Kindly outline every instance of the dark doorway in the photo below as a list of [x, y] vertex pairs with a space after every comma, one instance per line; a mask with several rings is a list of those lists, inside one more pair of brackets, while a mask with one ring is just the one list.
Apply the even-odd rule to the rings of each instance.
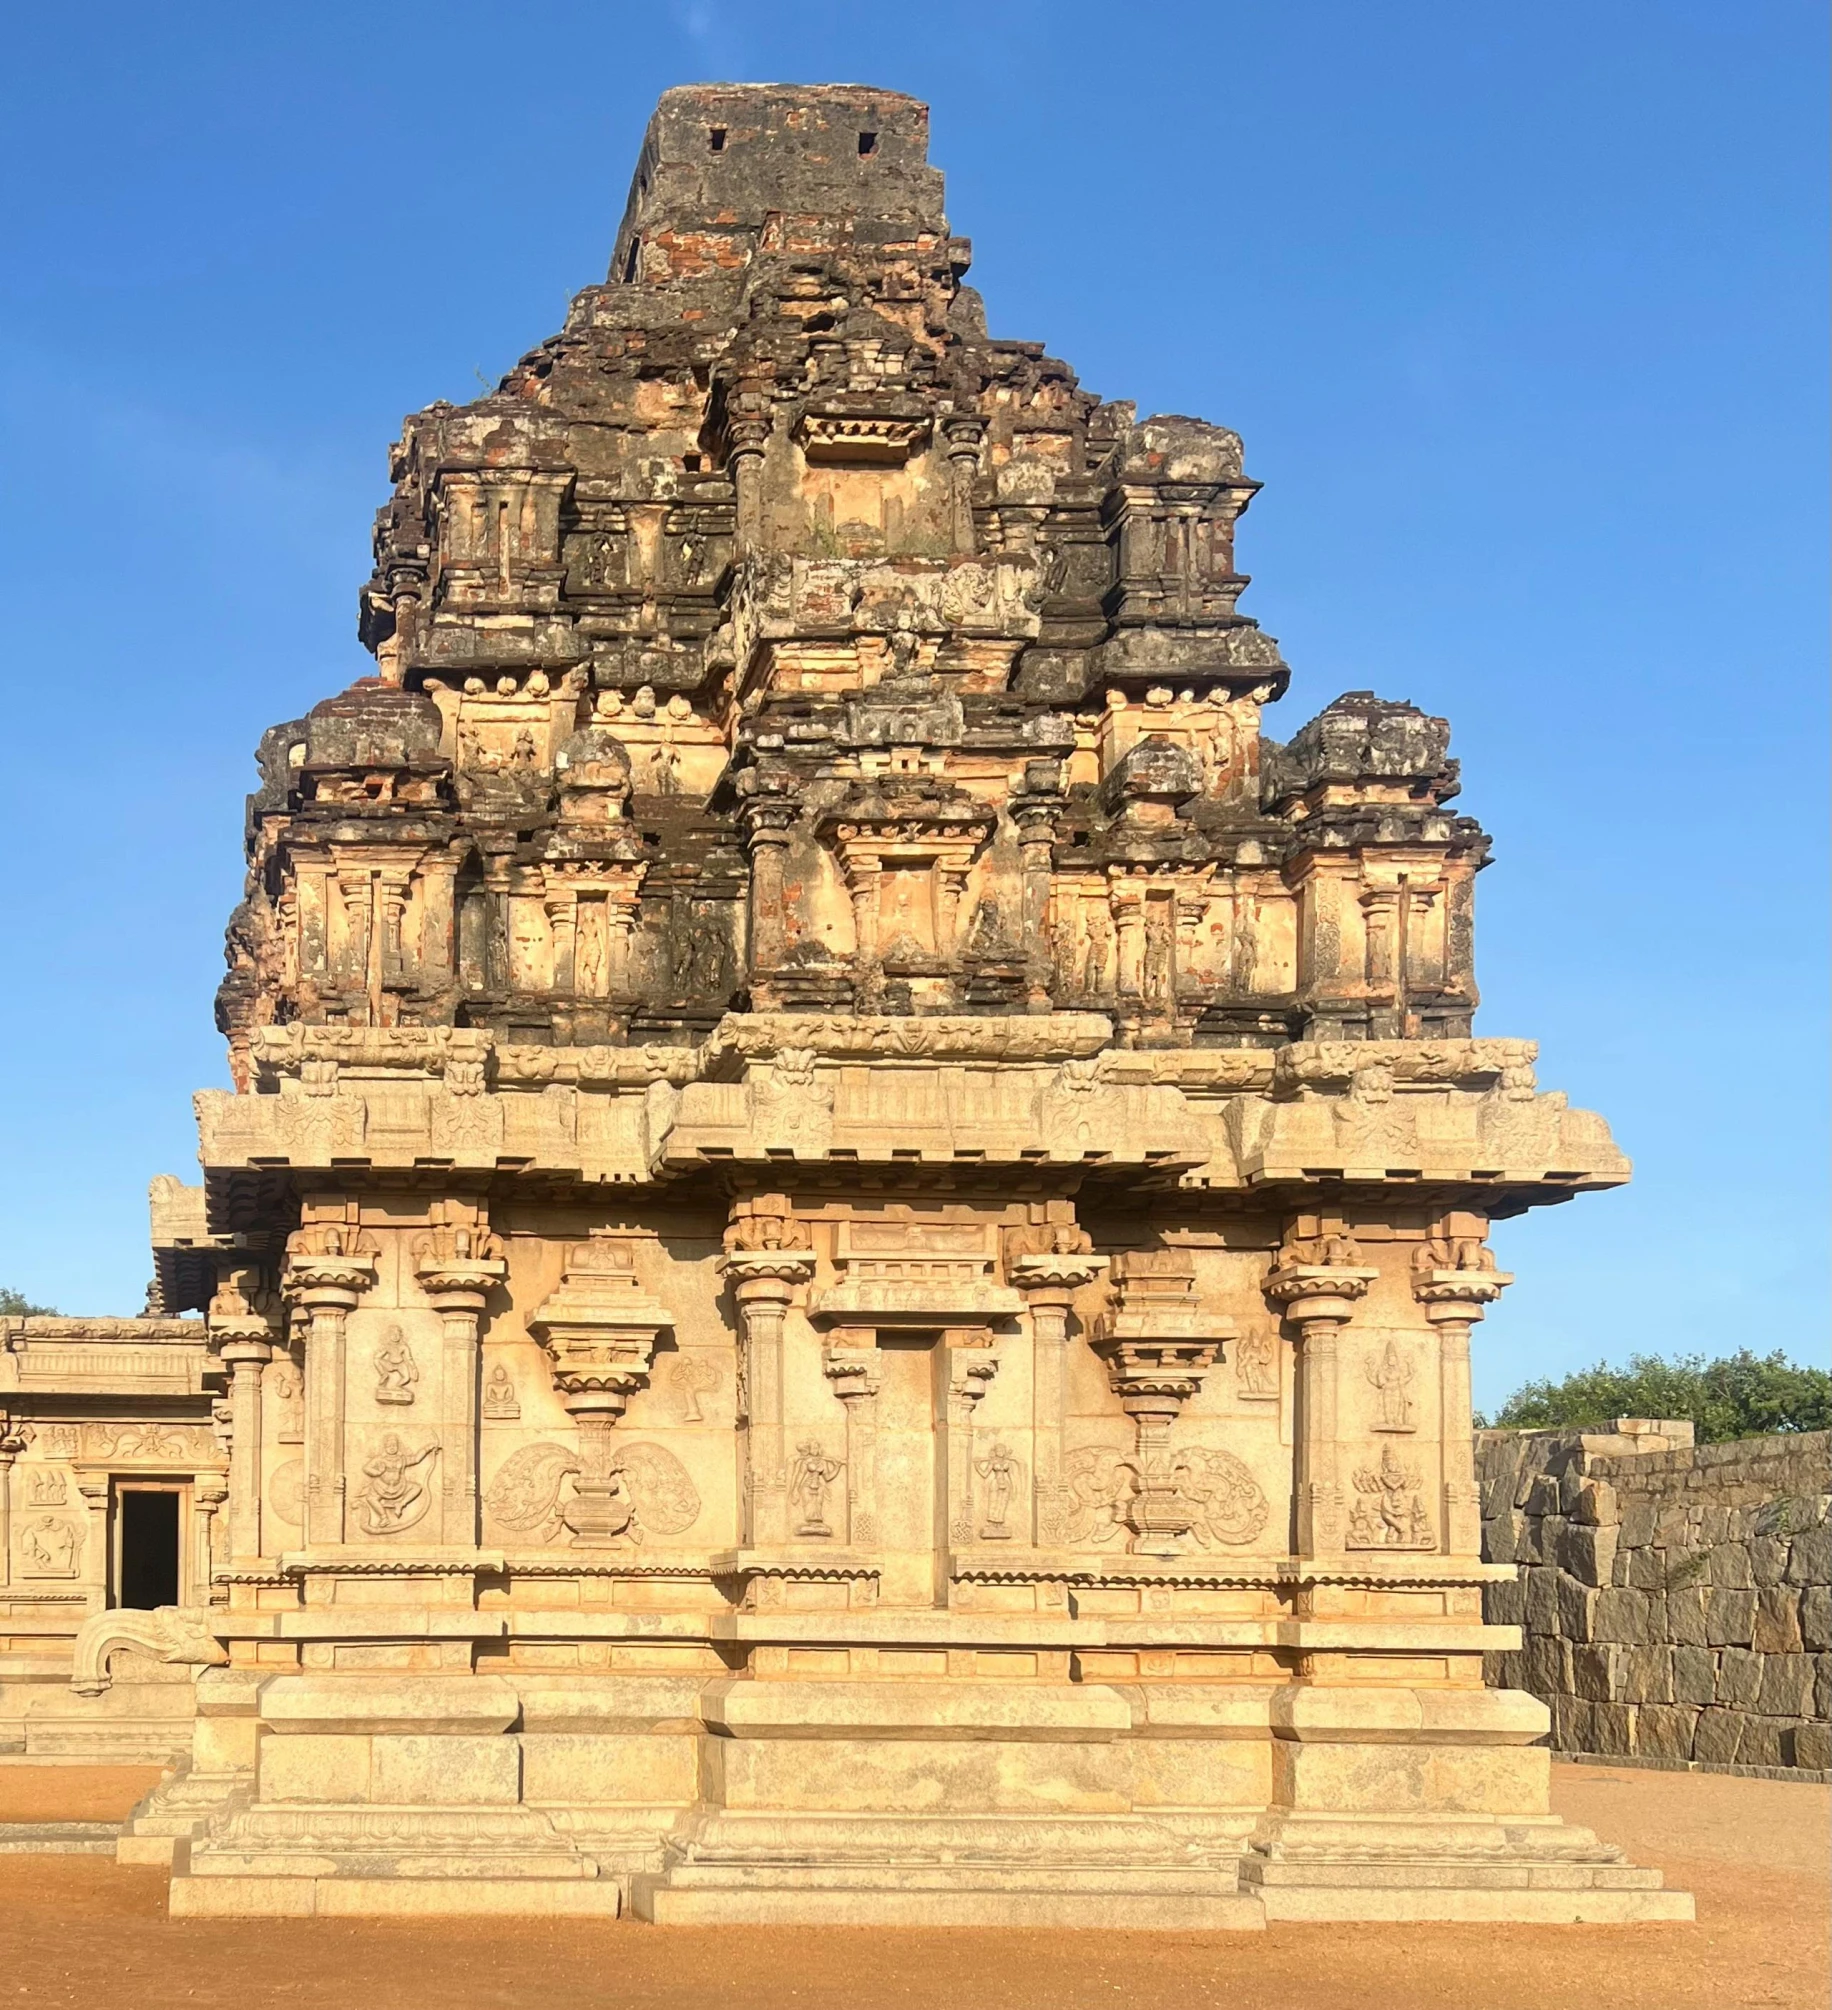
[[149, 1609], [179, 1603], [179, 1555], [180, 1495], [176, 1490], [123, 1490], [119, 1497], [120, 1533], [120, 1604], [131, 1609]]

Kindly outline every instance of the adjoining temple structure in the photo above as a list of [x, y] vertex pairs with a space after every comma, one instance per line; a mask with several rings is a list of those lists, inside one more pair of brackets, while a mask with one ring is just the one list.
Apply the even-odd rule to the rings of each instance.
[[[1489, 1222], [1628, 1178], [1603, 1122], [1536, 1088], [1530, 1042], [1474, 1037], [1473, 888], [1489, 840], [1461, 814], [1444, 721], [1353, 692], [1278, 743], [1261, 716], [1288, 681], [1276, 644], [1240, 609], [1235, 528], [1255, 491], [1231, 431], [1096, 398], [1038, 344], [990, 338], [913, 99], [868, 87], [714, 86], [667, 92], [645, 136], [607, 278], [485, 398], [406, 421], [360, 617], [377, 672], [265, 735], [219, 1012], [236, 1087], [198, 1096], [203, 1188], [166, 1193], [158, 1307], [218, 1436], [174, 1481], [220, 1497], [182, 1599], [142, 1616], [102, 1574], [109, 1474], [73, 1582], [96, 1586], [75, 1658], [100, 1708], [127, 1661], [185, 1667], [196, 1709], [189, 1765], [140, 1812], [123, 1853], [171, 1860], [173, 1910], [190, 1914], [510, 1910], [659, 1919], [1254, 1926], [1275, 1918], [1649, 1919], [1689, 1916], [1690, 1901], [1548, 1813], [1544, 1706], [1482, 1680], [1514, 1629], [1485, 1626], [1470, 1409], [1470, 1334], [1501, 1290]], [[63, 1456], [43, 1430], [12, 1461], [14, 1497]]]

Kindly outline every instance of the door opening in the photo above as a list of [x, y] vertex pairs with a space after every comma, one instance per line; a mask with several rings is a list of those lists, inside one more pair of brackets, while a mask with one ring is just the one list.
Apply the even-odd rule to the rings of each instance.
[[120, 1545], [119, 1602], [124, 1607], [146, 1610], [179, 1603], [180, 1557], [180, 1495], [177, 1490], [122, 1489], [118, 1501]]

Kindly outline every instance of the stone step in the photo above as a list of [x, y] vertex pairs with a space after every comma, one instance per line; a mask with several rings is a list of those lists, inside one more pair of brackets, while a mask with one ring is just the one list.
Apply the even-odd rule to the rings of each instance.
[[789, 1888], [705, 1883], [683, 1888], [669, 1880], [638, 1877], [632, 1883], [631, 1908], [636, 1917], [661, 1925], [749, 1925], [1019, 1927], [1201, 1931], [1260, 1930], [1267, 1920], [1259, 1898], [1239, 1892], [1153, 1894], [1115, 1888], [1072, 1892], [1042, 1883], [998, 1889], [977, 1883], [946, 1889], [880, 1882], [873, 1888]]
[[68, 1821], [0, 1823], [0, 1854], [85, 1854], [113, 1856], [122, 1827], [121, 1823]]
[[1369, 1885], [1300, 1888], [1272, 1886], [1257, 1893], [1269, 1920], [1279, 1923], [1411, 1923], [1630, 1924], [1691, 1921], [1696, 1915], [1690, 1893], [1662, 1890], [1504, 1888], [1436, 1886], [1416, 1882], [1407, 1888], [1385, 1888]]
[[1242, 1865], [1242, 1884], [1251, 1888], [1319, 1889], [1337, 1887], [1402, 1889], [1422, 1886], [1471, 1889], [1626, 1890], [1660, 1889], [1662, 1873], [1623, 1864], [1534, 1863], [1530, 1861], [1471, 1864], [1453, 1860], [1394, 1863], [1302, 1863], [1248, 1860]]
[[623, 1910], [621, 1888], [615, 1880], [579, 1879], [414, 1876], [188, 1875], [181, 1872], [170, 1882], [169, 1909], [172, 1917], [380, 1917], [465, 1915], [618, 1918]]
[[1233, 1894], [1239, 1888], [1234, 1874], [1207, 1869], [1142, 1869], [1116, 1865], [1103, 1869], [1090, 1866], [890, 1863], [868, 1864], [816, 1864], [698, 1863], [680, 1862], [661, 1874], [670, 1890], [874, 1891], [889, 1887], [904, 1892], [950, 1893], [1048, 1890], [1073, 1898], [1129, 1893], [1145, 1896], [1202, 1897]]

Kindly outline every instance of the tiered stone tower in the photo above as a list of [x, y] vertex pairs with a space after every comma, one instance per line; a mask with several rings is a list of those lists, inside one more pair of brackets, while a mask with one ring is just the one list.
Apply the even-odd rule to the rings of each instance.
[[1628, 1177], [1601, 1121], [1535, 1090], [1529, 1043], [1472, 1038], [1472, 889], [1488, 840], [1458, 815], [1444, 721], [1356, 692], [1279, 744], [1261, 735], [1287, 670], [1239, 601], [1234, 528], [1254, 492], [1232, 432], [1099, 400], [1036, 344], [991, 339], [926, 153], [926, 108], [873, 88], [705, 87], [668, 92], [649, 127], [607, 279], [486, 398], [407, 421], [361, 614], [378, 673], [265, 736], [220, 1011], [237, 1090], [199, 1097], [207, 1218], [159, 1310], [207, 1309], [232, 1441], [194, 1771], [139, 1827], [176, 1837], [174, 1906], [187, 1912], [630, 1907], [651, 1918], [1254, 1925], [1271, 1916], [1639, 1919], [1687, 1905], [1546, 1813], [1542, 1706], [1483, 1686], [1483, 1581], [1469, 1425], [1469, 1331], [1504, 1284], [1484, 1244], [1488, 1221]]

